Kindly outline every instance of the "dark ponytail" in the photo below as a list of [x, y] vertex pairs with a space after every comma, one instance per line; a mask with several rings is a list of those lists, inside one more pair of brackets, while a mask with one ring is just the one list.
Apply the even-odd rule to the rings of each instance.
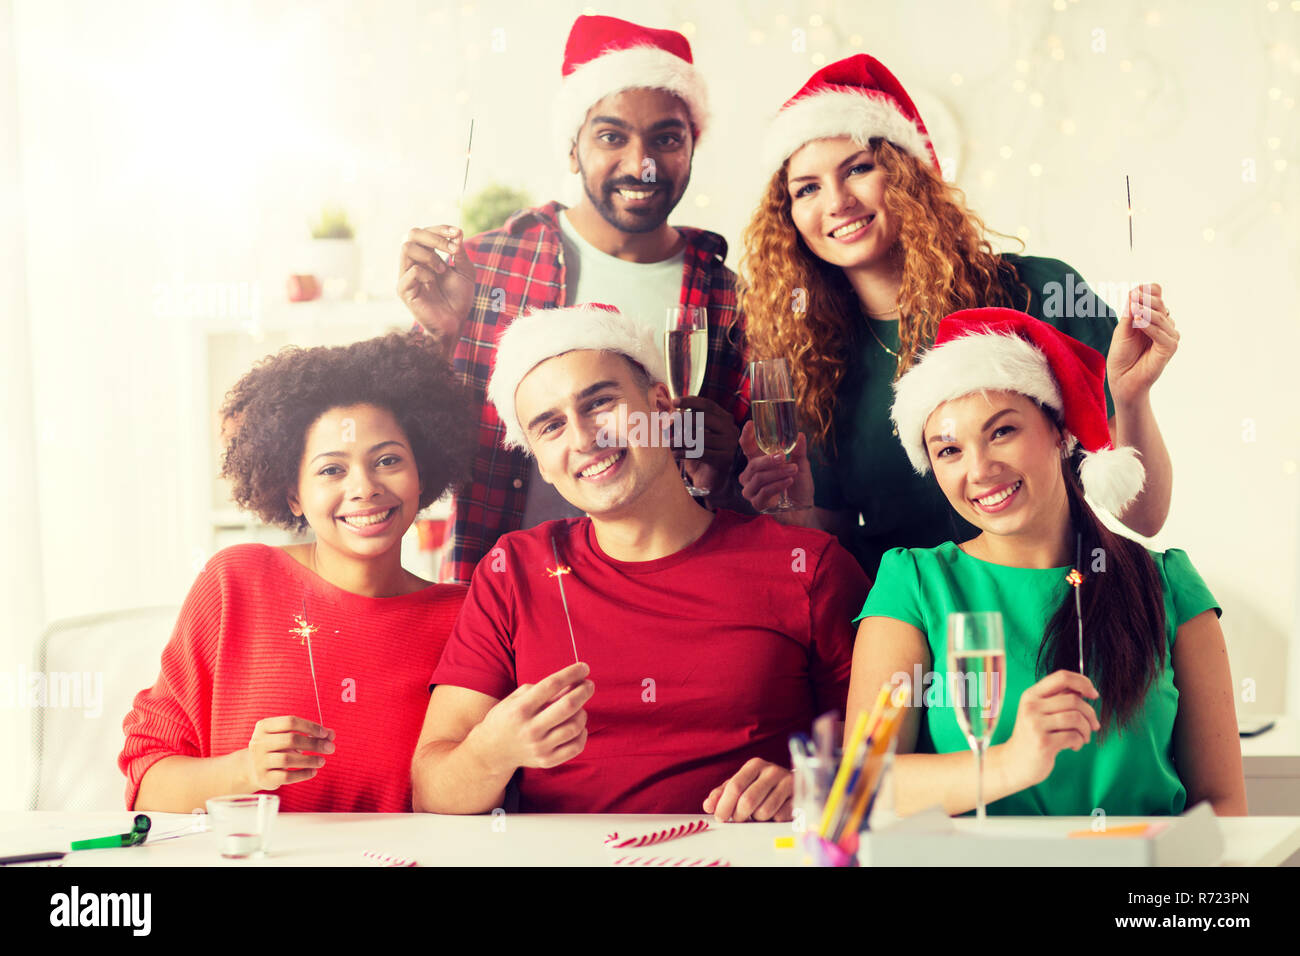
[[[1147, 691], [1166, 663], [1166, 621], [1162, 583], [1154, 563], [1144, 546], [1107, 529], [1085, 501], [1078, 475], [1083, 450], [1076, 448], [1074, 455], [1062, 462], [1074, 542], [1079, 548], [1078, 569], [1084, 577], [1080, 589], [1083, 625], [1085, 671], [1099, 691], [1101, 734], [1105, 735], [1112, 725], [1121, 730], [1140, 712]], [[1061, 669], [1078, 670], [1078, 625], [1073, 587], [1062, 581], [1066, 596], [1046, 627], [1037, 662], [1039, 677]]]

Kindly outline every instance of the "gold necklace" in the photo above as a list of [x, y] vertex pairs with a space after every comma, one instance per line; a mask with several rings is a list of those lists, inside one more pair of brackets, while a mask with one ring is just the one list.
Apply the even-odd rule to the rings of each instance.
[[[874, 330], [871, 323], [870, 318], [876, 318], [877, 314], [868, 311], [864, 309], [869, 317], [868, 326], [868, 330], [881, 348], [897, 360], [899, 359], [899, 354], [885, 345]], [[900, 312], [897, 306], [892, 309], [878, 315], [885, 316], [893, 313]], [[894, 437], [898, 436], [897, 424], [891, 424], [891, 430]]]
[[896, 359], [900, 358], [899, 357], [898, 353], [887, 347], [879, 337], [872, 327], [869, 320], [868, 325], [869, 331], [881, 348]]

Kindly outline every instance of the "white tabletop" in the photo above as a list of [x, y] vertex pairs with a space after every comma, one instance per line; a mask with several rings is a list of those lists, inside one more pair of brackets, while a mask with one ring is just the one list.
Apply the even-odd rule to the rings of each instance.
[[[799, 866], [802, 855], [798, 850], [774, 848], [774, 838], [792, 836], [790, 824], [710, 824], [710, 830], [636, 850], [611, 850], [603, 842], [613, 832], [625, 836], [646, 833], [701, 819], [697, 816], [647, 815], [512, 815], [495, 821], [489, 816], [444, 816], [425, 814], [280, 814], [276, 821], [271, 854], [263, 860], [225, 860], [219, 854], [218, 836], [210, 832], [185, 832], [195, 820], [191, 815], [152, 814], [152, 839], [180, 830], [184, 835], [132, 848], [80, 851], [65, 858], [64, 866], [373, 866], [361, 853], [368, 851], [415, 859], [421, 865], [519, 866], [541, 865], [610, 866], [617, 860], [638, 857], [727, 862], [733, 866]], [[0, 855], [67, 849], [70, 841], [128, 831], [134, 815], [126, 811], [92, 813], [0, 812]], [[1278, 865], [1300, 850], [1300, 817], [1220, 818], [1225, 847], [1224, 865]], [[1022, 831], [1031, 828], [1052, 833], [1088, 828], [1088, 817], [990, 818], [989, 824]], [[1138, 818], [1113, 819], [1112, 825], [1138, 822]]]

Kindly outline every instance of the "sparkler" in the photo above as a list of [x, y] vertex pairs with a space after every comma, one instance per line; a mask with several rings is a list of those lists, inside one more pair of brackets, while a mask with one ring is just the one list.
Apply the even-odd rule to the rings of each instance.
[[[471, 118], [468, 141], [467, 143], [465, 167], [458, 207], [459, 224], [463, 230], [463, 208], [470, 165], [474, 124], [475, 119]], [[448, 265], [455, 268], [455, 253], [448, 255]]]
[[290, 633], [300, 637], [300, 645], [306, 644], [308, 652], [312, 681], [318, 709], [318, 723], [323, 727], [323, 718], [314, 666], [310, 636], [320, 629], [306, 621], [306, 602], [304, 596], [302, 604], [302, 613], [295, 616], [295, 627], [289, 629]]
[[576, 646], [570, 613], [567, 604], [563, 581], [564, 575], [572, 573], [571, 568], [561, 563], [559, 558], [557, 544], [552, 534], [551, 541], [556, 564], [554, 569], [547, 569], [548, 576], [556, 579], [558, 584], [561, 598], [574, 652], [575, 663], [580, 662]]
[[1079, 672], [1084, 675], [1083, 627], [1082, 622], [1080, 588], [1083, 577], [1077, 566], [1081, 563], [1081, 534], [1077, 534], [1076, 565], [1066, 576], [1066, 580], [1074, 589], [1078, 627], [1078, 640]]

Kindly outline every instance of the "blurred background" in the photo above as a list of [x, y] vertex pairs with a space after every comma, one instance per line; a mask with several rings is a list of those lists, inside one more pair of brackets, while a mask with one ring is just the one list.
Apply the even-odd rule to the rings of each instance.
[[[0, 809], [25, 801], [33, 713], [21, 685], [45, 628], [69, 618], [179, 602], [210, 553], [237, 540], [282, 540], [233, 508], [220, 481], [215, 410], [239, 374], [281, 345], [352, 341], [410, 323], [394, 292], [400, 243], [409, 227], [437, 223], [494, 224], [520, 205], [573, 197], [574, 182], [551, 140], [550, 111], [567, 31], [579, 13], [604, 13], [686, 33], [709, 85], [715, 121], [697, 150], [691, 186], [671, 221], [713, 229], [730, 240], [730, 265], [764, 179], [753, 154], [764, 123], [818, 66], [858, 51], [878, 56], [914, 96], [945, 168], [989, 227], [1024, 240], [1028, 253], [1067, 260], [1115, 305], [1128, 284], [1159, 281], [1183, 337], [1152, 398], [1176, 468], [1172, 516], [1152, 547], [1185, 549], [1222, 603], [1240, 714], [1299, 712], [1300, 472], [1299, 196], [1300, 1], [1250, 0], [1232, 4], [1157, 0], [927, 0], [872, 3], [794, 0], [568, 3], [360, 0], [228, 2], [0, 0], [0, 387], [3, 391], [3, 568], [0, 584]], [[467, 202], [460, 203], [470, 119], [475, 123]], [[1124, 176], [1132, 181], [1135, 244], [1129, 249]], [[412, 535], [413, 570], [433, 557]], [[289, 282], [303, 273], [324, 277], [320, 290]], [[85, 717], [120, 729], [121, 712]]]

